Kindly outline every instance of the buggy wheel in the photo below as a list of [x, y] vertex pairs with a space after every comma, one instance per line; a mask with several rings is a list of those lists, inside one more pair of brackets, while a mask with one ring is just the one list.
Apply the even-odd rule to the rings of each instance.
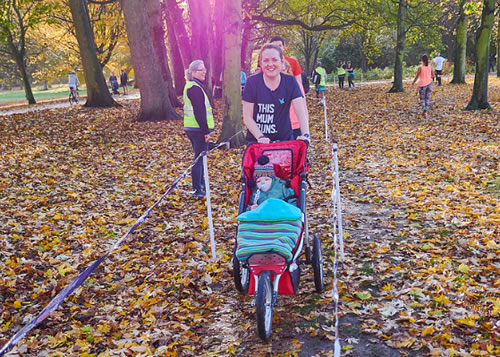
[[316, 292], [321, 293], [324, 287], [323, 276], [323, 261], [321, 249], [321, 243], [320, 236], [316, 234], [313, 238], [313, 253], [312, 262], [314, 274], [314, 280]]
[[248, 290], [250, 278], [250, 273], [248, 268], [242, 267], [239, 261], [235, 255], [233, 257], [233, 278], [236, 289], [241, 293], [247, 294]]
[[258, 280], [258, 287], [255, 298], [257, 322], [257, 328], [259, 336], [265, 341], [269, 339], [272, 327], [273, 309], [273, 286], [271, 278], [271, 271], [262, 271]]

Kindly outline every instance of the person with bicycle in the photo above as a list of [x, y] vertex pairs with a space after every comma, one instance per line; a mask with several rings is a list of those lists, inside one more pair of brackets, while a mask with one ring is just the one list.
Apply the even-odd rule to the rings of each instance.
[[70, 97], [71, 95], [75, 96], [77, 95], [78, 85], [79, 87], [80, 83], [77, 76], [76, 75], [75, 71], [71, 71], [68, 77], [68, 86], [70, 90]]

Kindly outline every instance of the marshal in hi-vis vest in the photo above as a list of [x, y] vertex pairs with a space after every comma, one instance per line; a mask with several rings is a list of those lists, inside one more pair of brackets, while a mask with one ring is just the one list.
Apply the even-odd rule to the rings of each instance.
[[320, 78], [320, 79], [319, 83], [316, 83], [320, 86], [325, 86], [326, 84], [326, 71], [322, 66], [321, 68], [320, 66], [315, 69], [318, 74], [319, 72]]
[[195, 118], [193, 108], [191, 101], [187, 95], [187, 90], [194, 86], [198, 86], [202, 91], [204, 95], [205, 100], [205, 104], [207, 115], [207, 124], [209, 129], [214, 129], [214, 122], [212, 110], [209, 100], [205, 92], [201, 86], [197, 82], [193, 81], [187, 81], [183, 91], [184, 111], [184, 128], [200, 128]]

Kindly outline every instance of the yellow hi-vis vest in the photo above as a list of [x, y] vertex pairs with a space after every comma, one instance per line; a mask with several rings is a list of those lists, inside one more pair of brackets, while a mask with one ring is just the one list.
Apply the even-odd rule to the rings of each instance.
[[193, 81], [187, 81], [183, 91], [184, 111], [184, 128], [200, 128], [198, 123], [195, 118], [193, 108], [191, 101], [187, 95], [187, 90], [194, 86], [198, 86], [202, 91], [204, 95], [207, 119], [207, 124], [209, 129], [214, 129], [214, 122], [212, 110], [208, 97], [203, 89], [197, 82]]
[[315, 69], [317, 73], [319, 73], [321, 77], [320, 81], [319, 86], [325, 86], [326, 82], [326, 70], [322, 67], [318, 67]]

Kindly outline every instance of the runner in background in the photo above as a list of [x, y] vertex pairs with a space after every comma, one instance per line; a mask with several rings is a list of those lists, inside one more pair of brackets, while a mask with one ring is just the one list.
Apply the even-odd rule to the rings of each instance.
[[[354, 69], [352, 65], [351, 61], [348, 61], [345, 70], [346, 68], [348, 79], [349, 90], [353, 90], [355, 89], [354, 80]], [[352, 89], [351, 87], [352, 85]]]
[[322, 67], [321, 68], [321, 63], [319, 60], [317, 63], [317, 68], [316, 66], [315, 71], [319, 76], [319, 81], [315, 81], [315, 84], [316, 98], [320, 98], [320, 91], [321, 93], [321, 99], [319, 103], [317, 104], [322, 105], [324, 104], [326, 87], [327, 74], [326, 70]]
[[419, 91], [419, 95], [423, 111], [422, 115], [426, 118], [430, 103], [430, 98], [432, 90], [432, 86], [434, 79], [434, 73], [431, 66], [427, 55], [423, 55], [421, 58], [421, 64], [418, 68], [416, 75], [412, 83], [412, 86], [418, 80]]
[[339, 60], [337, 64], [337, 74], [339, 82], [339, 89], [343, 89], [344, 87], [345, 74], [346, 74], [345, 66], [343, 61]]
[[445, 58], [441, 57], [439, 52], [437, 52], [435, 56], [436, 56], [433, 60], [433, 62], [435, 66], [435, 75], [438, 85], [438, 86], [442, 86], [441, 77], [442, 73], [443, 65], [447, 60]]

